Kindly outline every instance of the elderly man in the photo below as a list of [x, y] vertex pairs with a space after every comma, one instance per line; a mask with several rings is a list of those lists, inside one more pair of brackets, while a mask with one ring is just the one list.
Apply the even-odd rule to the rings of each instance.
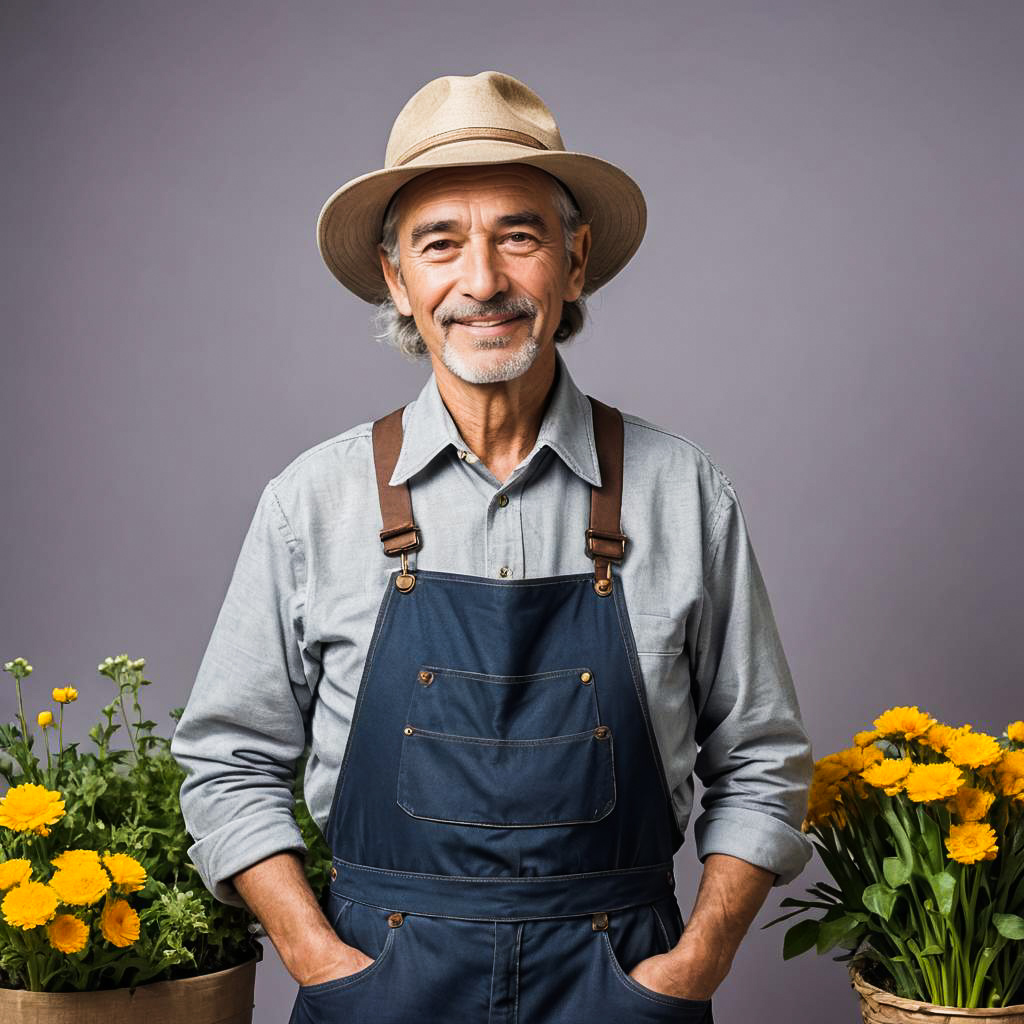
[[[429, 356], [433, 373], [414, 402], [317, 445], [292, 461], [263, 491], [172, 750], [189, 773], [180, 793], [196, 866], [216, 897], [252, 908], [299, 985], [292, 1023], [712, 1021], [711, 998], [768, 891], [795, 879], [812, 852], [801, 831], [812, 760], [788, 666], [734, 488], [707, 453], [686, 439], [581, 393], [558, 350], [584, 323], [584, 298], [620, 270], [641, 243], [645, 203], [633, 179], [606, 160], [566, 151], [552, 114], [536, 94], [511, 76], [490, 72], [432, 80], [410, 99], [393, 125], [384, 168], [348, 182], [327, 201], [318, 222], [321, 253], [341, 283], [379, 307], [383, 335], [408, 354]], [[290, 793], [295, 765], [309, 743], [305, 796], [332, 850], [331, 886], [322, 907], [306, 881]], [[689, 921], [684, 924], [674, 892], [673, 861], [690, 819], [694, 770], [707, 788], [694, 833], [704, 873]]]

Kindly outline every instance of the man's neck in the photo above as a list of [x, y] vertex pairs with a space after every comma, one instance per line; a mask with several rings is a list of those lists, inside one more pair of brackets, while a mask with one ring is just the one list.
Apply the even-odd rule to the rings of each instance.
[[468, 383], [455, 375], [437, 360], [433, 360], [435, 376], [440, 394], [460, 433], [473, 453], [488, 467], [498, 480], [503, 482], [534, 447], [553, 387], [557, 367], [553, 345], [544, 348], [526, 373], [512, 380], [481, 384]]

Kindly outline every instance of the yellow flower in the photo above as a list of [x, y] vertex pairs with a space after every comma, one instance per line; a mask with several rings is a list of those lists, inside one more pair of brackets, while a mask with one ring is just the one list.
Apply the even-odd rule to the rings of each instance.
[[24, 858], [15, 858], [0, 863], [0, 891], [5, 891], [28, 880], [31, 876], [32, 870], [30, 861]]
[[1004, 751], [1001, 760], [992, 767], [991, 773], [994, 777], [994, 784], [998, 793], [1003, 796], [1016, 797], [1024, 794], [1024, 749], [1014, 751]]
[[912, 766], [904, 782], [904, 790], [911, 800], [921, 802], [946, 799], [955, 795], [965, 780], [959, 768], [947, 761], [934, 764], [916, 764]]
[[950, 826], [950, 836], [944, 841], [952, 860], [966, 864], [972, 864], [982, 860], [991, 860], [996, 857], [998, 850], [995, 831], [990, 825], [974, 822]]
[[108, 903], [104, 908], [101, 915], [101, 930], [104, 937], [115, 946], [122, 947], [129, 946], [139, 938], [140, 924], [138, 914], [124, 899], [117, 899]]
[[45, 710], [38, 713], [37, 718], [37, 723], [42, 729], [53, 725], [53, 716], [52, 712], [48, 710]]
[[886, 758], [870, 766], [861, 772], [861, 777], [870, 785], [876, 788], [883, 789], [886, 794], [892, 796], [903, 790], [904, 780], [914, 764], [910, 758]]
[[876, 719], [873, 723], [880, 736], [899, 736], [907, 740], [923, 736], [936, 721], [929, 714], [919, 711], [918, 706], [898, 706], [886, 711]]
[[74, 905], [89, 905], [98, 901], [109, 891], [111, 884], [110, 877], [102, 867], [83, 862], [59, 868], [50, 880], [50, 885], [64, 903]]
[[62, 688], [54, 688], [52, 691], [52, 697], [56, 702], [64, 704], [72, 702], [76, 700], [78, 696], [78, 691], [70, 685]]
[[877, 730], [861, 731], [856, 733], [853, 738], [854, 745], [862, 747], [867, 747], [882, 736], [881, 731]]
[[58, 914], [47, 927], [47, 932], [51, 946], [58, 951], [68, 954], [78, 952], [85, 948], [88, 935], [88, 926], [76, 916], [69, 914]]
[[825, 756], [814, 763], [812, 782], [825, 786], [831, 785], [847, 777], [850, 773], [850, 767], [838, 760], [834, 754]]
[[945, 748], [946, 757], [953, 763], [962, 767], [976, 768], [996, 763], [1004, 752], [995, 737], [982, 733], [962, 732], [952, 738]]
[[98, 852], [84, 849], [74, 849], [63, 852], [49, 862], [58, 868], [89, 866], [101, 867], [101, 860]]
[[26, 881], [11, 889], [6, 895], [0, 905], [0, 910], [9, 925], [27, 930], [46, 923], [52, 918], [56, 910], [58, 900], [56, 894], [48, 885], [34, 881]]
[[995, 795], [987, 791], [967, 786], [962, 786], [953, 797], [947, 801], [947, 808], [952, 812], [956, 813], [962, 823], [979, 821], [985, 817], [995, 799]]
[[940, 753], [944, 753], [946, 746], [959, 731], [943, 723], [937, 722], [930, 727], [923, 736], [919, 737], [919, 741]]
[[60, 819], [65, 813], [64, 802], [59, 792], [48, 790], [41, 785], [26, 783], [10, 789], [0, 801], [0, 824], [18, 832], [31, 831], [44, 835], [48, 834], [45, 827]]
[[840, 805], [838, 801], [839, 791], [836, 785], [813, 779], [808, 794], [808, 809], [801, 831], [807, 831], [810, 826], [819, 826], [827, 824], [831, 816]]
[[1016, 742], [1024, 742], [1024, 720], [1019, 720], [1011, 723], [1007, 727], [1006, 734], [1009, 740]]
[[128, 855], [120, 853], [112, 854], [106, 853], [102, 859], [112, 878], [114, 886], [123, 893], [129, 893], [141, 890], [145, 884], [147, 875], [144, 867], [135, 859]]

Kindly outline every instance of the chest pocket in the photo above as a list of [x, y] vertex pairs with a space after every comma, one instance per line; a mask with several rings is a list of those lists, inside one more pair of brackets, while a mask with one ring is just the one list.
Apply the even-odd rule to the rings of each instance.
[[601, 724], [596, 680], [586, 667], [517, 676], [501, 676], [422, 665], [415, 679], [404, 729], [397, 785], [397, 803], [410, 816], [448, 823], [497, 827], [522, 827], [577, 824], [597, 821], [607, 815], [615, 804], [613, 738], [609, 727]]

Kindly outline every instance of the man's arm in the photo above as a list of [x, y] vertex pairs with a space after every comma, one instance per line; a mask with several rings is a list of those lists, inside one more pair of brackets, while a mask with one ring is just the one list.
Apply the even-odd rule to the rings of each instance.
[[630, 974], [638, 982], [656, 991], [691, 999], [708, 999], [729, 973], [737, 950], [777, 878], [775, 873], [727, 854], [711, 854], [706, 858], [695, 904], [680, 940], [669, 953], [656, 955], [638, 963]]
[[300, 857], [291, 852], [283, 852], [267, 858], [233, 876], [232, 881], [236, 890], [264, 927], [285, 966], [299, 984], [308, 985], [349, 975], [372, 963], [373, 959], [358, 949], [343, 942], [336, 934], [322, 912], [306, 877]]
[[811, 746], [801, 719], [795, 689], [765, 586], [734, 488], [724, 480], [706, 527], [707, 545], [703, 575], [703, 597], [699, 617], [687, 628], [698, 751], [694, 767], [705, 788], [701, 800], [704, 810], [693, 825], [698, 857], [705, 864], [696, 903], [681, 940], [672, 951], [638, 963], [632, 972], [635, 979], [653, 989], [689, 998], [708, 998], [728, 973], [737, 948], [772, 887], [788, 884], [802, 871], [814, 850], [801, 828], [813, 765]]
[[180, 791], [180, 803], [187, 830], [195, 841], [188, 853], [208, 889], [223, 903], [243, 905], [230, 880], [232, 876], [285, 849], [304, 854], [306, 847], [294, 815], [292, 790], [296, 763], [303, 753], [312, 698], [304, 664], [305, 566], [303, 548], [293, 533], [271, 482], [265, 487], [245, 537], [225, 597], [185, 709], [172, 737], [171, 751], [187, 774]]

